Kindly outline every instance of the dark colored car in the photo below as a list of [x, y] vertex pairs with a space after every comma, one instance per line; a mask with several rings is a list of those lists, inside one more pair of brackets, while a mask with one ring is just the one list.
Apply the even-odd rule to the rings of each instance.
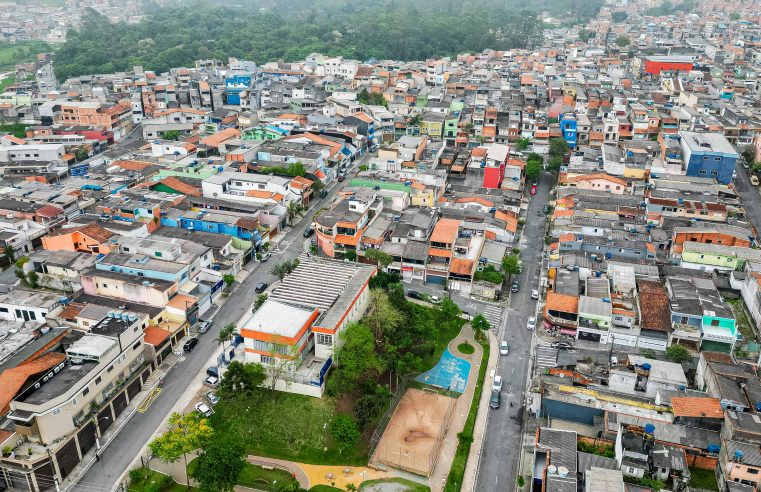
[[511, 292], [513, 293], [517, 293], [519, 290], [519, 283], [516, 281], [514, 281], [511, 286]]
[[314, 229], [310, 228], [309, 228], [305, 230], [303, 234], [303, 237], [307, 238], [312, 236], [314, 233]]
[[413, 290], [409, 290], [407, 293], [407, 296], [412, 299], [422, 300], [422, 294], [418, 292]]
[[556, 342], [552, 342], [551, 346], [552, 348], [556, 348], [560, 350], [566, 350], [574, 348], [574, 346], [572, 343], [564, 341], [554, 341]]
[[199, 341], [197, 337], [192, 337], [187, 340], [183, 346], [183, 350], [186, 352], [191, 352], [193, 348], [197, 345]]
[[219, 372], [217, 367], [215, 366], [211, 366], [207, 368], [206, 372], [208, 376], [219, 377]]
[[268, 286], [269, 285], [265, 282], [261, 282], [256, 285], [255, 290], [256, 293], [261, 293], [265, 291]]
[[495, 389], [492, 392], [489, 403], [490, 408], [495, 409], [499, 409], [501, 400], [500, 391]]
[[340, 174], [338, 177], [338, 182], [343, 182], [345, 180], [345, 176], [344, 174]]
[[322, 189], [319, 194], [320, 199], [321, 198], [325, 198], [328, 194], [328, 191], [324, 189]]

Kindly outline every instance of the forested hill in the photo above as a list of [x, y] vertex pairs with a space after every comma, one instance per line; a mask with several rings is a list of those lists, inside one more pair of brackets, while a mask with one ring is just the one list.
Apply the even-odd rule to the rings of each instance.
[[[261, 63], [281, 59], [287, 61], [298, 60], [313, 52], [364, 60], [372, 58], [383, 59], [416, 60], [465, 52], [478, 52], [486, 48], [505, 49], [535, 45], [541, 40], [542, 24], [536, 13], [543, 11], [568, 19], [590, 17], [598, 11], [603, 0], [536, 0], [529, 2], [518, 0], [318, 0], [227, 0], [241, 4], [183, 3], [162, 7], [148, 7], [145, 21], [137, 25], [113, 24], [90, 8], [85, 12], [79, 31], [70, 31], [66, 41], [56, 54], [56, 75], [62, 80], [72, 76], [128, 70], [137, 65], [159, 72], [178, 66], [191, 66], [196, 59], [213, 58], [224, 60], [231, 56]], [[529, 5], [533, 11], [524, 10]]]

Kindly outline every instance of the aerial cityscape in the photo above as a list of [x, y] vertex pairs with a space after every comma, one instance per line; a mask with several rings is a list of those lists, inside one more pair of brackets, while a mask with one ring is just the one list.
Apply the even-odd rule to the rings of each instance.
[[20, 0], [3, 2], [0, 26], [0, 491], [74, 492], [336, 492], [531, 492], [761, 492], [761, 0], [440, 0], [242, 0], [238, 3], [162, 0]]

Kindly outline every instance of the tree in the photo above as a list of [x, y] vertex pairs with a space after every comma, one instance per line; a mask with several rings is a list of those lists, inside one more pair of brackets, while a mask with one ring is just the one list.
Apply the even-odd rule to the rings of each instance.
[[11, 244], [6, 244], [3, 250], [3, 252], [12, 264], [15, 260], [15, 252]]
[[303, 177], [306, 173], [306, 170], [302, 162], [297, 161], [293, 163], [289, 164], [286, 170], [287, 174], [291, 176], [299, 176]]
[[443, 315], [444, 319], [449, 320], [460, 318], [459, 317], [462, 311], [461, 311], [458, 305], [449, 297], [444, 298], [439, 306], [439, 312]]
[[550, 139], [549, 144], [549, 155], [554, 157], [555, 156], [562, 156], [566, 154], [569, 150], [569, 146], [565, 139], [560, 137]]
[[231, 274], [224, 274], [223, 276], [223, 280], [225, 284], [227, 289], [229, 290], [234, 283], [235, 281], [235, 275]]
[[292, 270], [291, 263], [286, 261], [279, 263], [275, 264], [271, 269], [271, 273], [277, 277], [282, 281], [284, 277], [291, 273]]
[[369, 100], [369, 93], [367, 89], [363, 87], [361, 91], [359, 93], [357, 97], [357, 101], [361, 104], [368, 104]]
[[595, 33], [587, 30], [581, 29], [578, 34], [579, 40], [584, 43], [588, 42], [591, 39], [595, 37]]
[[334, 416], [329, 425], [329, 431], [333, 439], [341, 451], [354, 447], [359, 442], [360, 433], [356, 423], [351, 417], [343, 414], [339, 414]]
[[75, 158], [77, 162], [81, 162], [85, 160], [89, 157], [89, 153], [87, 147], [83, 145], [77, 148], [75, 152]]
[[676, 363], [680, 363], [685, 362], [692, 360], [692, 357], [689, 352], [684, 346], [677, 344], [672, 345], [666, 349], [666, 356], [672, 361]]
[[515, 275], [520, 274], [521, 270], [522, 270], [521, 263], [519, 256], [511, 253], [505, 256], [502, 261], [502, 268], [504, 273], [508, 275], [510, 279]]
[[541, 163], [536, 161], [527, 161], [526, 165], [524, 169], [525, 175], [527, 180], [533, 182], [537, 180], [540, 175], [542, 170]]
[[527, 149], [530, 145], [531, 143], [530, 139], [526, 138], [519, 138], [516, 142], [516, 149], [519, 151], [523, 151]]
[[[199, 448], [201, 444], [212, 436], [213, 431], [205, 418], [201, 418], [195, 411], [184, 415], [173, 413], [168, 420], [169, 430], [148, 444], [153, 455], [158, 457], [166, 463], [173, 462], [183, 458], [187, 470], [187, 454]], [[188, 476], [186, 485], [190, 487]]]
[[258, 294], [254, 304], [253, 311], [254, 312], [255, 312], [265, 303], [268, 298], [268, 294], [266, 293], [262, 293]]
[[746, 163], [750, 165], [754, 163], [755, 159], [755, 148], [752, 146], [747, 146], [742, 150], [741, 155]]
[[234, 323], [230, 323], [221, 328], [216, 341], [223, 346], [223, 351], [225, 342], [230, 340], [237, 329], [236, 325]]
[[628, 46], [630, 43], [630, 41], [628, 37], [623, 35], [618, 37], [617, 37], [615, 41], [616, 45], [623, 48], [624, 47]]
[[26, 279], [29, 286], [34, 289], [38, 287], [38, 274], [34, 271], [33, 270], [29, 272], [28, 271]]
[[563, 158], [560, 156], [552, 156], [549, 160], [547, 166], [547, 170], [551, 172], [555, 173], [559, 171], [563, 164]]
[[231, 492], [237, 484], [241, 472], [246, 464], [245, 449], [239, 438], [231, 438], [227, 435], [224, 440], [220, 439], [212, 439], [205, 443], [191, 475], [198, 483], [201, 492]]
[[396, 307], [392, 305], [386, 292], [381, 289], [371, 289], [369, 307], [363, 319], [364, 324], [372, 331], [376, 339], [382, 339], [387, 330], [392, 331], [399, 327], [404, 320], [404, 316]]
[[238, 361], [232, 361], [229, 365], [225, 373], [225, 377], [219, 382], [218, 392], [221, 398], [231, 399], [241, 395], [251, 395], [256, 388], [261, 386], [266, 379], [266, 372], [263, 366], [259, 364], [249, 363], [242, 363]]
[[489, 322], [483, 315], [479, 313], [471, 319], [471, 325], [474, 330], [480, 335], [484, 333], [489, 330], [490, 326]]
[[182, 135], [181, 131], [177, 130], [169, 130], [165, 132], [164, 131], [162, 138], [165, 140], [174, 141], [178, 140], [181, 135]]
[[612, 14], [612, 18], [613, 22], [617, 23], [621, 23], [625, 21], [628, 17], [628, 13], [621, 11], [617, 11]]
[[350, 261], [354, 262], [357, 258], [357, 254], [355, 250], [347, 250], [344, 254], [344, 258], [349, 260]]
[[356, 322], [349, 324], [339, 336], [343, 343], [336, 352], [333, 376], [327, 382], [332, 394], [352, 393], [361, 382], [367, 379], [371, 379], [378, 375], [383, 369], [384, 365], [376, 349], [375, 338], [371, 330], [362, 323]]
[[297, 201], [292, 201], [288, 203], [287, 208], [287, 213], [289, 221], [289, 223], [293, 221], [300, 209], [299, 205]]
[[[275, 388], [278, 381], [280, 381], [285, 373], [290, 371], [294, 364], [294, 360], [299, 356], [298, 346], [294, 345], [289, 345], [277, 343], [270, 343], [270, 349], [272, 362], [266, 365], [266, 371], [269, 377], [270, 391], [274, 401], [276, 395]], [[285, 380], [286, 386], [290, 385], [290, 380]]]
[[364, 256], [368, 259], [375, 261], [378, 266], [382, 268], [385, 268], [392, 263], [393, 257], [387, 253], [384, 252], [378, 249], [371, 248], [366, 250]]

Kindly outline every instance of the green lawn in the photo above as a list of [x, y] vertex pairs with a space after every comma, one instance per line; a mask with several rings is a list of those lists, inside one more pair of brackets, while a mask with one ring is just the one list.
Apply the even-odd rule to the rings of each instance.
[[374, 485], [383, 484], [391, 484], [389, 483], [399, 484], [405, 486], [404, 492], [430, 492], [430, 487], [413, 481], [401, 478], [392, 478], [388, 479], [382, 479], [370, 480], [363, 482], [359, 488], [360, 491], [366, 490]]
[[[450, 343], [459, 333], [466, 320], [457, 317], [456, 323], [443, 323], [438, 325], [440, 329], [434, 342], [434, 347], [432, 353], [422, 355], [423, 366], [423, 371], [429, 370], [435, 366]], [[425, 317], [435, 319], [435, 313], [434, 308], [427, 307], [414, 303], [410, 303], [412, 311], [417, 311]]]
[[[273, 487], [271, 486], [275, 481], [281, 485], [290, 482], [297, 482], [289, 472], [279, 469], [266, 469], [260, 466], [249, 463], [246, 463], [238, 479], [238, 484], [244, 486], [257, 489]], [[188, 465], [188, 473], [191, 475], [197, 463], [197, 459], [193, 459]]]
[[186, 492], [189, 490], [193, 491], [198, 490], [193, 487], [189, 489], [184, 485], [179, 484], [166, 475], [149, 469], [140, 469], [147, 474], [147, 477], [137, 481], [133, 481], [130, 485], [128, 489], [129, 492], [154, 492], [156, 484], [167, 482], [166, 486], [161, 488], [159, 492]]
[[458, 349], [461, 353], [466, 354], [473, 354], [475, 350], [473, 346], [469, 343], [465, 342], [458, 344]]
[[0, 93], [4, 92], [7, 88], [15, 83], [15, 77], [12, 75], [10, 75], [0, 80]]
[[35, 61], [38, 53], [50, 51], [50, 45], [41, 41], [25, 41], [16, 43], [0, 43], [0, 71], [14, 70], [16, 64], [24, 63], [28, 62]]
[[327, 485], [321, 484], [319, 484], [314, 486], [309, 489], [309, 492], [343, 492], [343, 490], [338, 488]]
[[746, 315], [746, 311], [743, 299], [732, 299], [727, 301], [730, 305], [735, 316], [737, 327], [745, 340], [746, 341], [756, 340], [756, 337], [751, 327], [751, 325]]
[[[340, 454], [323, 427], [336, 413], [335, 399], [325, 396], [321, 399], [282, 392], [271, 392], [267, 390], [261, 390], [252, 397], [221, 401], [215, 408], [215, 413], [210, 419], [216, 433], [229, 433], [244, 437], [247, 454], [299, 461], [307, 463], [331, 465], [364, 465], [367, 461], [367, 449], [361, 446]], [[322, 450], [327, 445], [327, 451]]]
[[691, 477], [688, 486], [718, 492], [719, 490], [714, 470], [706, 470], [695, 468], [690, 468]]
[[462, 436], [459, 441], [446, 483], [444, 488], [445, 492], [457, 492], [461, 489], [466, 464], [473, 438], [473, 433], [477, 413], [484, 383], [489, 355], [489, 349], [488, 338], [480, 342], [483, 349], [482, 358], [475, 390], [469, 413], [462, 431], [458, 436]]

